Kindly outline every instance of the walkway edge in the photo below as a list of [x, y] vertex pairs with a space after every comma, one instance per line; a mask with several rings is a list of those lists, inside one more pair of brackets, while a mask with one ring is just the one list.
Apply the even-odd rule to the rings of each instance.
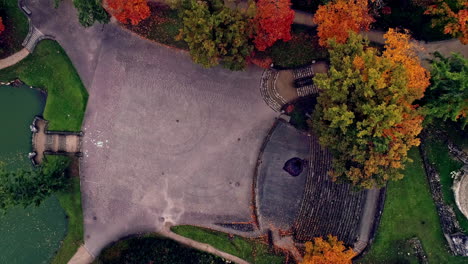
[[86, 245], [81, 245], [83, 246], [80, 246], [74, 256], [69, 260], [68, 264], [89, 264], [93, 262], [95, 258], [89, 252], [85, 246]]
[[219, 250], [208, 244], [203, 243], [184, 237], [174, 233], [167, 229], [163, 230], [159, 233], [166, 237], [185, 245], [199, 250], [201, 251], [210, 253], [239, 264], [248, 264], [250, 263], [238, 257], [225, 252]]

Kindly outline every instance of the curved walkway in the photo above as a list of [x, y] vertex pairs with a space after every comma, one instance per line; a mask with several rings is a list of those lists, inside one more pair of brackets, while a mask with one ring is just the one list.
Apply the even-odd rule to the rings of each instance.
[[[431, 58], [431, 53], [438, 51], [445, 56], [449, 56], [453, 52], [459, 52], [466, 58], [468, 58], [468, 45], [464, 45], [457, 39], [449, 39], [451, 40], [429, 42], [421, 41], [416, 41], [419, 45], [423, 47], [423, 51], [419, 54], [421, 59], [427, 59]], [[295, 14], [294, 23], [312, 27], [315, 27], [316, 25], [313, 21], [313, 15], [309, 13], [297, 10], [295, 10]], [[372, 42], [380, 44], [385, 44], [385, 39], [383, 38], [384, 32], [376, 30], [362, 31], [361, 35], [365, 36]]]
[[23, 49], [12, 55], [4, 59], [1, 59], [0, 62], [0, 70], [11, 66], [19, 62], [28, 56], [31, 53], [25, 48], [23, 48]]

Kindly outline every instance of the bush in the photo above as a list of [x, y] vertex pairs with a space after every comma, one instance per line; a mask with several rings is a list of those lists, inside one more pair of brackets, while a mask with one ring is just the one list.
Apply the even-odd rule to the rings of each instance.
[[2, 0], [2, 3], [0, 5], [0, 17], [2, 18], [2, 22], [4, 26], [4, 31], [0, 35], [0, 60], [7, 57], [22, 49], [22, 42], [26, 36], [28, 31], [28, 22], [26, 17], [18, 7], [17, 5], [17, 1], [13, 0]]
[[140, 22], [138, 25], [124, 25], [129, 29], [146, 38], [155, 41], [178, 48], [188, 50], [187, 44], [183, 41], [174, 40], [179, 33], [179, 31], [182, 27], [182, 20], [179, 16], [179, 11], [170, 9], [169, 6], [159, 3], [149, 2], [148, 4], [150, 8], [151, 14], [149, 18]]
[[155, 235], [139, 235], [133, 237], [127, 238], [117, 242], [105, 248], [94, 263], [99, 264], [136, 263], [160, 263], [183, 264], [190, 263], [197, 264], [210, 264], [225, 263], [225, 261], [218, 257], [207, 253], [183, 246], [176, 242], [171, 240], [162, 238]]
[[292, 40], [288, 42], [278, 41], [268, 50], [275, 66], [287, 68], [303, 66], [303, 65], [310, 64], [314, 60], [319, 60], [327, 58], [328, 54], [326, 50], [318, 45], [318, 41], [317, 37], [312, 37], [311, 35], [304, 32], [294, 33]]
[[19, 205], [25, 207], [33, 204], [39, 206], [43, 201], [54, 193], [63, 190], [68, 187], [69, 182], [64, 172], [70, 161], [66, 157], [50, 156], [45, 161], [39, 168], [27, 169], [29, 170], [21, 169], [13, 172], [0, 168], [0, 210], [6, 210]]
[[401, 5], [401, 1], [397, 0], [389, 0], [388, 5], [390, 12], [389, 14], [380, 14], [380, 16], [376, 17], [376, 21], [373, 25], [373, 27], [386, 31], [390, 28], [404, 28], [410, 30], [413, 37], [419, 40], [430, 41], [435, 41], [449, 39], [450, 36], [443, 34], [443, 28], [439, 26], [432, 28], [431, 23], [432, 16], [424, 15], [425, 8], [411, 4]]

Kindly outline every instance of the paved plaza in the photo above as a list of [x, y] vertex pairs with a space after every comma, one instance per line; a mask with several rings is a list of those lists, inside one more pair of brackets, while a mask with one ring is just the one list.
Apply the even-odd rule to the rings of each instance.
[[85, 29], [80, 26], [70, 1], [64, 1], [57, 10], [52, 8], [52, 0], [31, 0], [26, 2], [33, 12], [32, 19], [34, 25], [46, 35], [54, 36], [67, 52], [83, 80], [90, 95], [83, 130], [85, 134], [82, 143], [81, 181], [83, 198], [85, 233], [85, 245], [92, 254], [96, 254], [109, 242], [130, 233], [161, 230], [165, 223], [210, 226], [214, 223], [251, 221], [252, 184], [255, 166], [260, 148], [266, 134], [273, 124], [275, 114], [262, 100], [258, 89], [262, 71], [256, 67], [243, 72], [232, 72], [221, 68], [205, 69], [193, 63], [187, 53], [166, 48], [138, 37], [122, 29], [117, 24], [98, 25]]

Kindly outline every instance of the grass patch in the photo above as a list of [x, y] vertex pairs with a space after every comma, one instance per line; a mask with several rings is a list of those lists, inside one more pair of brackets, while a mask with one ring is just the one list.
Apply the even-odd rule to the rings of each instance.
[[283, 256], [275, 254], [269, 251], [268, 246], [260, 242], [257, 242], [251, 239], [248, 239], [237, 236], [231, 238], [225, 233], [210, 230], [193, 226], [176, 226], [171, 228], [173, 232], [182, 236], [204, 243], [211, 245], [217, 249], [233, 255], [252, 263], [259, 264], [273, 264], [277, 263], [279, 264], [284, 263], [285, 258]]
[[179, 10], [171, 9], [166, 5], [160, 3], [150, 2], [148, 4], [151, 11], [151, 15], [149, 18], [142, 21], [137, 25], [124, 25], [129, 29], [148, 39], [167, 45], [186, 50], [188, 50], [188, 45], [183, 41], [176, 41], [175, 38], [179, 33], [179, 29], [183, 27], [182, 20], [179, 16]]
[[404, 172], [405, 176], [402, 180], [389, 183], [387, 189], [387, 196], [381, 221], [375, 241], [372, 246], [369, 253], [357, 261], [359, 263], [415, 263], [415, 257], [407, 246], [407, 241], [413, 237], [418, 237], [421, 241], [424, 249], [428, 257], [429, 263], [466, 263], [466, 258], [453, 256], [449, 253], [449, 249], [446, 241], [443, 235], [434, 203], [432, 198], [420, 155], [417, 148], [413, 148], [408, 155], [415, 162], [407, 164]]
[[44, 118], [49, 120], [49, 130], [80, 131], [88, 98], [88, 94], [86, 90], [66, 53], [57, 42], [50, 40], [45, 40], [40, 42], [34, 52], [22, 61], [13, 66], [0, 71], [0, 80], [5, 81], [9, 81], [18, 78], [28, 85], [43, 89], [48, 93], [44, 114]]
[[67, 263], [71, 259], [78, 249], [84, 242], [83, 239], [84, 235], [83, 226], [83, 215], [81, 203], [80, 178], [70, 174], [71, 185], [68, 189], [56, 195], [68, 218], [68, 228], [66, 237], [65, 237], [59, 250], [51, 262], [53, 264], [60, 264]]
[[464, 215], [461, 212], [456, 204], [454, 194], [452, 190], [453, 182], [450, 173], [453, 171], [458, 171], [463, 165], [461, 162], [452, 158], [449, 152], [447, 144], [443, 142], [444, 141], [439, 138], [432, 136], [430, 132], [425, 145], [425, 150], [427, 154], [429, 160], [431, 164], [433, 164], [435, 168], [439, 174], [442, 186], [442, 190], [444, 201], [445, 203], [453, 208], [456, 214], [458, 220], [462, 229], [466, 232], [468, 231], [468, 221]]
[[93, 262], [94, 264], [137, 263], [160, 263], [183, 264], [189, 263], [200, 264], [221, 264], [226, 262], [219, 257], [191, 248], [182, 245], [172, 240], [166, 239], [153, 234], [149, 234], [147, 235], [142, 235], [125, 238], [105, 248], [97, 259]]
[[0, 6], [0, 17], [2, 17], [3, 23], [5, 27], [5, 31], [0, 34], [0, 59], [5, 58], [14, 53], [22, 49], [22, 43], [26, 36], [28, 32], [28, 21], [24, 13], [19, 9], [17, 0], [2, 0]]

